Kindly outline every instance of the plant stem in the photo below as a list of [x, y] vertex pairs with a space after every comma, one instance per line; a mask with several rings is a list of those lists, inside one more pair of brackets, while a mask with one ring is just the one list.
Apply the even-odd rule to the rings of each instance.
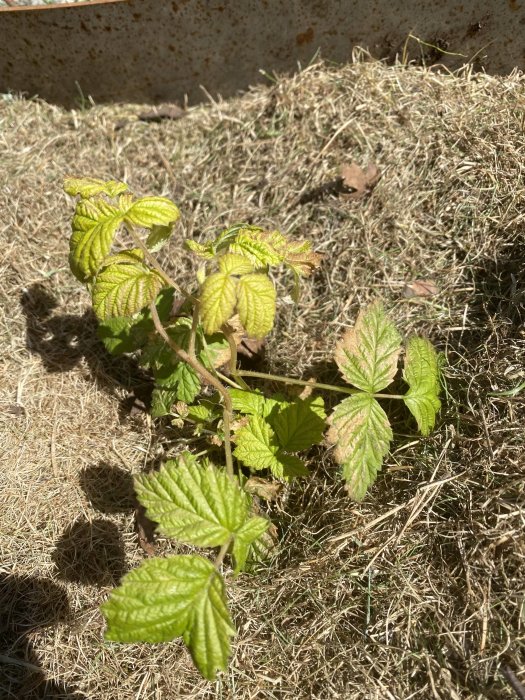
[[230, 537], [225, 544], [223, 544], [214, 562], [215, 569], [219, 569], [227, 553], [233, 539]]
[[[288, 384], [309, 387], [313, 389], [320, 389], [349, 394], [353, 394], [364, 393], [359, 389], [355, 389], [341, 386], [308, 381], [271, 374], [262, 373], [254, 371], [242, 370], [237, 370], [238, 375], [248, 376], [280, 382]], [[397, 395], [381, 393], [374, 393], [374, 398], [402, 399], [406, 398], [402, 395]]]
[[237, 368], [237, 344], [234, 336], [234, 332], [226, 323], [221, 329], [225, 336], [228, 342], [230, 350], [230, 360], [229, 364], [230, 368], [230, 372], [235, 381], [239, 384], [242, 389], [250, 390], [250, 388], [240, 375]]
[[198, 301], [196, 301], [193, 308], [192, 323], [190, 334], [188, 349], [189, 355], [196, 358], [195, 351], [196, 336], [198, 323], [199, 319], [199, 305]]
[[350, 394], [360, 393], [360, 390], [328, 384], [314, 382], [275, 375], [245, 370], [238, 370], [238, 375], [254, 377], [295, 385], [310, 387], [313, 389], [324, 389], [329, 391], [333, 391]]
[[177, 344], [167, 333], [161, 322], [154, 301], [150, 305], [151, 314], [156, 329], [159, 334], [164, 340], [176, 353], [181, 359], [192, 367], [201, 377], [205, 381], [215, 388], [223, 398], [223, 420], [225, 437], [224, 438], [224, 444], [227, 474], [232, 480], [234, 477], [230, 435], [231, 427], [231, 417], [233, 413], [232, 401], [228, 391], [219, 380], [202, 365], [194, 355], [191, 355]]
[[133, 226], [128, 222], [126, 222], [126, 226], [136, 246], [142, 250], [146, 259], [155, 269], [167, 284], [183, 295], [187, 299], [196, 302], [196, 298], [190, 293], [174, 281], [172, 277], [167, 273], [163, 269], [153, 254], [149, 251], [136, 232]]

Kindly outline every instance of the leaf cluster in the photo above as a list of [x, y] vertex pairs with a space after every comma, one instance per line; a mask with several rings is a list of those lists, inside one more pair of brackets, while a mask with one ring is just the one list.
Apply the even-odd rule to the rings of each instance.
[[[171, 238], [180, 211], [166, 197], [134, 197], [124, 183], [88, 178], [69, 178], [65, 184], [66, 193], [77, 197], [70, 240], [70, 266], [73, 273], [88, 288], [99, 323], [99, 336], [112, 354], [135, 353], [154, 378], [152, 416], [171, 415], [176, 429], [190, 422], [197, 437], [204, 431], [223, 447], [225, 467], [186, 452], [165, 463], [160, 470], [135, 478], [137, 498], [162, 535], [194, 548], [219, 548], [214, 561], [197, 553], [148, 560], [127, 575], [102, 608], [108, 624], [106, 639], [123, 642], [165, 642], [181, 636], [203, 676], [210, 679], [226, 668], [234, 627], [225, 596], [224, 562], [230, 556], [234, 577], [268, 554], [273, 546], [273, 525], [261, 515], [252, 494], [271, 499], [278, 485], [310, 474], [302, 453], [327, 438], [352, 498], [360, 502], [377, 477], [394, 435], [382, 400], [402, 399], [424, 436], [433, 429], [440, 402], [439, 357], [428, 339], [409, 337], [404, 350], [401, 335], [378, 301], [360, 312], [354, 327], [346, 331], [333, 352], [345, 385], [335, 386], [238, 370], [237, 347], [244, 336], [261, 339], [273, 329], [277, 295], [272, 276], [275, 267], [283, 267], [292, 273], [294, 298], [298, 298], [300, 277], [308, 277], [322, 261], [309, 242], [293, 240], [280, 233], [241, 223], [224, 230], [211, 243], [185, 242], [201, 262], [194, 290], [186, 291], [159, 264], [154, 254]], [[242, 374], [308, 386], [308, 392], [294, 398], [282, 393], [268, 396], [247, 386]], [[395, 379], [403, 351], [405, 394], [384, 394]], [[322, 391], [326, 390], [347, 394], [327, 418]]]

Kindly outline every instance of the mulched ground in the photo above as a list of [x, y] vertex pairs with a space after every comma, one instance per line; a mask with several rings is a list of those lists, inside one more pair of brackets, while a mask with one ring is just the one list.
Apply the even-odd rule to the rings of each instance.
[[[516, 698], [504, 674], [508, 666], [524, 682], [525, 607], [524, 560], [525, 392], [524, 77], [440, 73], [435, 70], [371, 62], [364, 57], [345, 68], [315, 64], [299, 75], [255, 90], [239, 98], [193, 108], [179, 120], [141, 121], [137, 115], [152, 108], [124, 104], [71, 111], [7, 95], [0, 100], [0, 425], [2, 430], [0, 484], [0, 598], [2, 602], [1, 695], [7, 698], [49, 697], [100, 700], [203, 698], [482, 699]], [[242, 576], [229, 587], [230, 604], [239, 631], [229, 672], [212, 685], [200, 679], [180, 642], [154, 647], [105, 645], [99, 605], [120, 576], [146, 556], [136, 541], [131, 475], [174, 450], [178, 434], [129, 409], [143, 379], [132, 360], [108, 359], [98, 341], [87, 295], [67, 270], [68, 235], [72, 204], [60, 189], [67, 173], [124, 179], [136, 193], [172, 196], [183, 212], [178, 234], [162, 258], [179, 279], [190, 280], [195, 265], [180, 245], [184, 236], [202, 240], [230, 222], [245, 220], [311, 239], [326, 261], [305, 288], [298, 308], [286, 296], [285, 279], [276, 279], [282, 294], [278, 326], [267, 343], [264, 369], [334, 382], [333, 347], [343, 328], [353, 323], [361, 305], [380, 297], [404, 333], [426, 333], [447, 357], [445, 403], [434, 434], [420, 440], [403, 412], [394, 413], [396, 440], [378, 481], [362, 504], [349, 502], [327, 448], [311, 451], [312, 480], [286, 489], [269, 514], [280, 530], [280, 553], [255, 576]], [[350, 161], [376, 164], [383, 175], [374, 190], [360, 200], [345, 199], [326, 187]], [[404, 285], [418, 279], [436, 284], [436, 295], [407, 298]], [[177, 551], [177, 546], [158, 540], [158, 552]]]

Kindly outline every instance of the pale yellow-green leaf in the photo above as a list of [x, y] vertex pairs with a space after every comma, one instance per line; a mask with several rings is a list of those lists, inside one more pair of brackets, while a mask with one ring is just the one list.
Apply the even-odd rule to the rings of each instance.
[[330, 419], [331, 426], [327, 436], [329, 441], [335, 445], [334, 456], [337, 462], [343, 466], [343, 477], [347, 483], [347, 489], [351, 497], [360, 502], [364, 497], [368, 488], [375, 480], [378, 472], [381, 468], [384, 457], [387, 453], [393, 436], [387, 415], [377, 401], [368, 393], [359, 393], [349, 397], [337, 405]]
[[442, 405], [439, 398], [440, 388], [440, 376], [438, 354], [429, 340], [419, 337], [411, 337], [407, 344], [403, 376], [410, 387], [403, 400], [416, 420], [420, 431], [424, 435], [428, 435], [434, 427], [436, 415]]
[[245, 257], [241, 255], [232, 253], [227, 253], [219, 258], [219, 268], [221, 272], [234, 275], [241, 275], [253, 272], [254, 270], [253, 264]]
[[202, 285], [200, 298], [201, 314], [202, 322], [205, 333], [212, 334], [219, 330], [224, 323], [233, 315], [236, 302], [236, 289], [237, 281], [224, 272], [218, 272], [207, 277]]
[[391, 320], [386, 315], [381, 302], [375, 302], [361, 311], [358, 317], [354, 328], [347, 330], [342, 339], [338, 342], [335, 352], [335, 359], [344, 377], [349, 383], [362, 390], [371, 393], [376, 393], [387, 387], [392, 381], [397, 371], [397, 363], [401, 348], [401, 337]]
[[66, 193], [72, 196], [80, 195], [83, 198], [89, 198], [101, 194], [105, 194], [110, 197], [114, 197], [127, 191], [128, 187], [125, 183], [112, 180], [106, 181], [101, 179], [88, 177], [80, 178], [69, 177], [64, 180], [64, 189]]
[[72, 235], [70, 239], [70, 254], [69, 259], [72, 272], [81, 282], [88, 282], [96, 273], [101, 263], [109, 253], [114, 239], [122, 219], [122, 213], [115, 207], [107, 203], [103, 198], [94, 200], [80, 199], [77, 203], [72, 223]]
[[112, 255], [108, 255], [101, 263], [100, 267], [105, 267], [112, 264], [131, 264], [142, 263], [144, 259], [144, 254], [142, 250], [143, 249], [135, 248], [134, 249], [124, 250]]
[[96, 277], [92, 293], [94, 310], [98, 318], [102, 320], [115, 316], [131, 316], [155, 300], [160, 290], [165, 284], [163, 280], [158, 273], [139, 263], [121, 264], [105, 266]]
[[151, 229], [154, 225], [161, 226], [166, 226], [176, 221], [179, 217], [179, 211], [176, 205], [167, 198], [156, 196], [147, 196], [134, 201], [130, 206], [127, 198], [121, 198], [121, 206], [126, 220], [139, 227]]
[[237, 310], [242, 324], [249, 335], [258, 338], [262, 338], [269, 333], [273, 326], [275, 314], [276, 292], [273, 282], [263, 273], [251, 273], [240, 278], [237, 289]]
[[203, 259], [211, 259], [215, 256], [209, 245], [205, 245], [198, 242], [190, 239], [186, 239], [184, 243], [189, 250], [194, 253], [199, 257]]

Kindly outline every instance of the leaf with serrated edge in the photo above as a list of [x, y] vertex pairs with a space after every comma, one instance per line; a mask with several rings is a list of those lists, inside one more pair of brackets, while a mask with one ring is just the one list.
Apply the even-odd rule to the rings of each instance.
[[106, 256], [99, 267], [105, 267], [112, 264], [130, 264], [143, 262], [144, 258], [144, 254], [142, 250], [137, 248], [133, 248], [135, 249], [123, 250], [115, 254]]
[[64, 189], [66, 193], [72, 196], [80, 195], [83, 198], [89, 198], [101, 194], [105, 194], [110, 197], [114, 197], [127, 191], [128, 187], [125, 183], [112, 180], [106, 181], [95, 178], [79, 178], [69, 177], [64, 180]]
[[235, 436], [236, 444], [234, 456], [253, 470], [270, 469], [275, 476], [286, 481], [297, 476], [306, 476], [309, 472], [303, 462], [297, 457], [285, 454], [281, 449], [274, 431], [264, 418], [258, 415], [253, 415], [247, 425], [242, 427]]
[[250, 391], [238, 389], [230, 389], [229, 391], [232, 401], [233, 409], [241, 413], [249, 415], [259, 415], [266, 417], [272, 412], [279, 402], [267, 398], [262, 394], [256, 391]]
[[235, 561], [235, 565], [234, 574], [237, 574], [244, 569], [245, 565], [250, 549], [254, 542], [262, 536], [267, 530], [269, 526], [270, 522], [263, 517], [255, 516], [246, 521], [242, 529], [237, 532], [232, 551]]
[[386, 316], [381, 302], [375, 302], [360, 312], [354, 328], [347, 330], [343, 337], [336, 346], [335, 359], [346, 381], [364, 391], [371, 393], [376, 393], [387, 387], [392, 381], [397, 371], [397, 363], [401, 348], [401, 337], [394, 325]]
[[192, 456], [186, 453], [176, 461], [169, 461], [157, 472], [136, 477], [135, 484], [138, 501], [146, 508], [147, 516], [159, 524], [159, 531], [183, 543], [206, 547], [221, 546], [234, 536], [246, 523], [251, 503], [251, 497], [242, 490], [237, 482], [230, 479], [225, 471], [211, 465], [205, 467], [198, 464]]
[[321, 397], [310, 398], [304, 399], [297, 399], [281, 410], [271, 419], [271, 423], [277, 434], [281, 446], [285, 451], [294, 452], [306, 449], [320, 442], [326, 425], [325, 421], [324, 402]]
[[152, 393], [151, 412], [151, 416], [154, 418], [158, 418], [170, 414], [172, 405], [178, 400], [177, 391], [169, 389], [155, 388]]
[[109, 253], [114, 239], [122, 220], [122, 213], [103, 199], [92, 200], [82, 199], [77, 202], [72, 222], [72, 235], [70, 239], [70, 251], [69, 260], [72, 273], [82, 282], [89, 281], [96, 273], [101, 263]]
[[337, 462], [343, 466], [343, 476], [347, 483], [347, 489], [351, 497], [360, 502], [364, 497], [368, 488], [375, 480], [378, 472], [381, 468], [383, 459], [387, 453], [393, 436], [387, 415], [377, 401], [370, 394], [360, 393], [349, 397], [337, 405], [330, 419], [331, 425], [327, 438], [335, 446], [334, 455]]
[[252, 263], [246, 258], [238, 254], [228, 253], [219, 258], [219, 267], [220, 271], [228, 274], [241, 275], [253, 272], [254, 268]]
[[142, 228], [146, 228], [150, 229], [154, 226], [166, 226], [175, 222], [179, 217], [179, 211], [176, 205], [167, 198], [156, 196], [147, 196], [134, 201], [129, 207], [127, 199], [121, 197], [121, 203], [125, 219], [131, 223]]
[[440, 388], [440, 373], [437, 352], [429, 340], [419, 337], [413, 337], [408, 340], [404, 365], [403, 378], [410, 387], [404, 398], [404, 402], [416, 419], [420, 432], [424, 435], [428, 435], [434, 427], [436, 415], [442, 405], [439, 398]]
[[230, 652], [229, 638], [236, 633], [227, 607], [223, 579], [212, 563], [203, 557], [194, 555], [179, 555], [165, 558], [154, 558], [144, 561], [141, 566], [125, 575], [119, 587], [113, 590], [108, 601], [100, 606], [108, 624], [105, 637], [108, 641], [157, 643], [169, 641], [182, 635], [189, 649], [195, 664], [204, 677], [211, 680], [215, 677], [217, 670], [225, 670]]
[[247, 274], [240, 278], [237, 289], [237, 308], [241, 322], [249, 335], [255, 338], [262, 338], [269, 333], [273, 326], [275, 313], [276, 291], [272, 281], [263, 273]]
[[178, 362], [174, 365], [168, 364], [163, 364], [154, 370], [155, 383], [158, 387], [173, 389], [176, 393], [177, 399], [186, 403], [191, 403], [200, 391], [201, 385], [198, 374], [186, 362]]
[[160, 290], [166, 284], [158, 273], [141, 264], [118, 264], [107, 266], [97, 275], [92, 292], [93, 307], [97, 317], [103, 320], [113, 316], [131, 316], [155, 300]]
[[155, 253], [162, 249], [162, 248], [170, 238], [173, 232], [173, 223], [166, 225], [153, 225], [149, 234], [145, 242], [146, 247], [152, 252]]
[[236, 281], [225, 273], [219, 272], [211, 275], [206, 278], [201, 288], [200, 302], [201, 306], [201, 314], [204, 331], [209, 334], [215, 333], [233, 314], [236, 302]]
[[196, 666], [203, 676], [209, 680], [215, 680], [217, 670], [225, 671], [230, 653], [230, 646], [229, 637], [234, 635], [236, 631], [230, 616], [226, 601], [225, 588], [223, 578], [215, 568], [214, 573], [210, 574], [209, 583], [202, 596], [197, 600], [197, 604], [192, 610], [188, 627], [183, 635], [184, 642], [188, 647]]

